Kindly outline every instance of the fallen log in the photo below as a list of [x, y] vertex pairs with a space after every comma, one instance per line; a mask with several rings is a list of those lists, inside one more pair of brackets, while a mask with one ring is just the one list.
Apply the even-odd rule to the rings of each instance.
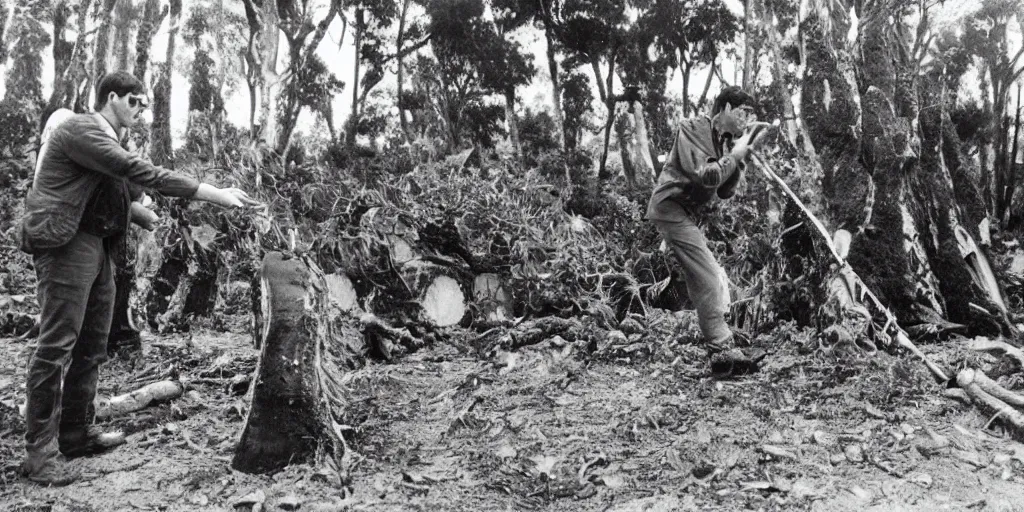
[[1024, 396], [1018, 394], [1004, 388], [980, 371], [975, 371], [974, 376], [974, 382], [978, 385], [980, 389], [1006, 403], [1018, 407], [1024, 407]]
[[187, 386], [187, 381], [177, 380], [165, 380], [149, 384], [132, 392], [105, 399], [98, 399], [96, 405], [96, 417], [100, 419], [106, 419], [141, 410], [152, 405], [172, 400], [181, 396]]
[[1024, 415], [1000, 399], [986, 391], [981, 384], [988, 377], [978, 378], [984, 374], [972, 369], [961, 370], [957, 377], [957, 383], [971, 398], [976, 404], [1008, 422], [1015, 430], [1018, 436], [1024, 435]]
[[260, 292], [261, 326], [259, 333], [261, 351], [247, 397], [249, 407], [244, 426], [232, 463], [234, 469], [249, 473], [264, 473], [277, 470], [289, 464], [308, 460], [320, 449], [339, 458], [343, 454], [344, 443], [336, 426], [346, 403], [339, 380], [346, 370], [362, 366], [365, 348], [357, 320], [342, 311], [329, 296], [329, 285], [322, 270], [308, 257], [289, 257], [276, 251], [265, 255], [260, 272]]
[[986, 337], [975, 337], [966, 344], [972, 350], [986, 352], [1001, 352], [1015, 359], [1022, 368], [1024, 368], [1024, 351], [1001, 340], [993, 340]]

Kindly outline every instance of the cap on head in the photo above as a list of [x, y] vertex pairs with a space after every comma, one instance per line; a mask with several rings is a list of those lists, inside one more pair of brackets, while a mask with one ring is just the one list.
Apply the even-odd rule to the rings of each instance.
[[119, 97], [129, 94], [136, 94], [140, 95], [145, 93], [145, 88], [143, 83], [136, 77], [124, 71], [115, 71], [106, 74], [100, 81], [97, 90], [97, 96], [95, 108], [98, 111], [103, 109], [107, 102], [110, 93], [113, 92]]

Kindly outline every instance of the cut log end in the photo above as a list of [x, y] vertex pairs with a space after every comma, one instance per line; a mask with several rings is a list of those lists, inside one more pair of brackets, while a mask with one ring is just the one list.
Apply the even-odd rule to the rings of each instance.
[[425, 315], [436, 325], [440, 327], [456, 325], [460, 322], [466, 313], [465, 298], [459, 283], [453, 278], [441, 275], [436, 277], [426, 290], [421, 302]]

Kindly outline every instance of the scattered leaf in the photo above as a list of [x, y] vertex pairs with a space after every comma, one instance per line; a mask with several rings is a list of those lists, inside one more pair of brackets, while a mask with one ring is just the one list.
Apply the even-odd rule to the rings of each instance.
[[619, 473], [615, 473], [607, 475], [602, 475], [600, 478], [601, 483], [607, 487], [613, 489], [617, 489], [623, 487], [625, 484], [625, 480], [623, 476]]
[[266, 499], [265, 494], [262, 490], [258, 489], [233, 501], [232, 507], [251, 506], [264, 503]]
[[885, 413], [884, 413], [869, 403], [866, 403], [863, 408], [866, 414], [871, 417], [878, 419], [885, 419], [886, 417]]
[[289, 511], [296, 510], [301, 506], [301, 502], [297, 496], [293, 494], [289, 494], [278, 500], [278, 508]]
[[925, 488], [929, 488], [933, 485], [933, 480], [931, 476], [925, 473], [917, 473], [907, 477], [907, 480], [913, 483], [920, 485]]
[[823, 431], [817, 430], [813, 432], [812, 437], [813, 441], [817, 444], [826, 447], [834, 445], [836, 441], [833, 435]]
[[858, 444], [850, 444], [845, 447], [844, 452], [846, 459], [851, 462], [855, 463], [859, 463], [865, 461], [862, 447]]
[[790, 451], [783, 448], [772, 445], [765, 444], [761, 446], [761, 450], [765, 453], [772, 456], [777, 458], [795, 460], [797, 459], [797, 455]]
[[517, 454], [517, 450], [510, 444], [506, 440], [502, 445], [497, 451], [496, 454], [499, 458], [503, 459], [510, 458], [514, 458]]
[[535, 466], [535, 470], [539, 474], [551, 478], [555, 467], [558, 461], [556, 457], [546, 455], [542, 456], [538, 455], [531, 458], [530, 460], [534, 462]]

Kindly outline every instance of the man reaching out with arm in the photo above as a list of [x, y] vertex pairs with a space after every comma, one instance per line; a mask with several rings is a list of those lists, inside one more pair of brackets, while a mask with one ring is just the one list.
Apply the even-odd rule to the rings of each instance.
[[[132, 196], [128, 182], [175, 197], [187, 197], [229, 207], [252, 207], [259, 204], [238, 188], [218, 188], [155, 165], [120, 147], [116, 133], [137, 124], [146, 105], [143, 83], [131, 75], [120, 71], [105, 75], [98, 85], [96, 113], [76, 114], [62, 123], [52, 134], [39, 157], [39, 169], [26, 199], [26, 212], [20, 227], [21, 249], [33, 256], [40, 309], [40, 335], [27, 372], [26, 455], [22, 468], [28, 479], [42, 484], [65, 485], [74, 481], [79, 475], [65, 464], [60, 452], [69, 457], [101, 452], [124, 443], [122, 433], [103, 433], [92, 425], [100, 364], [106, 361], [106, 345], [111, 323], [115, 290], [109, 240], [124, 234], [130, 221]], [[96, 195], [97, 188], [104, 186], [109, 193]]]

